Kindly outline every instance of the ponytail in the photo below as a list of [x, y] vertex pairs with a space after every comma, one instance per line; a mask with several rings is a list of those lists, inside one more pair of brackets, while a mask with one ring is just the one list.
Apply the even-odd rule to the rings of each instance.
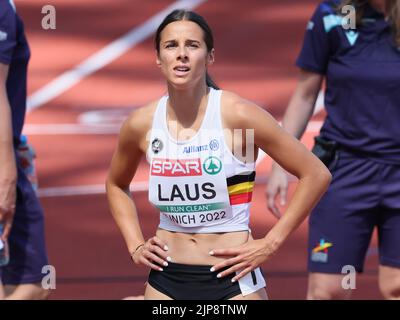
[[206, 83], [208, 87], [212, 87], [213, 89], [220, 90], [220, 88], [218, 86], [213, 80], [208, 73], [207, 71], [206, 74]]

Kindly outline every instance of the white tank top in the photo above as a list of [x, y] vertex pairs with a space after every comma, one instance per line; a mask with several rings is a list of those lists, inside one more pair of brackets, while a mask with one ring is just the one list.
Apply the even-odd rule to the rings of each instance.
[[210, 88], [207, 108], [200, 128], [193, 137], [188, 140], [178, 141], [170, 135], [167, 124], [167, 96], [162, 97], [159, 102], [154, 115], [147, 154], [147, 159], [150, 164], [149, 183], [149, 200], [160, 212], [160, 221], [159, 228], [175, 232], [192, 233], [213, 233], [249, 230], [249, 213], [255, 177], [255, 162], [245, 164], [236, 158], [225, 143], [221, 118], [220, 103], [222, 91]]

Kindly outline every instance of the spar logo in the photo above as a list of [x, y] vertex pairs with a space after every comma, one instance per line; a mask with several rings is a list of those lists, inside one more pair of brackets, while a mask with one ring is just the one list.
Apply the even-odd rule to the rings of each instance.
[[221, 171], [222, 167], [222, 163], [221, 160], [214, 156], [210, 156], [204, 161], [203, 166], [204, 171], [211, 175], [213, 175], [217, 174]]
[[159, 159], [155, 158], [152, 162], [151, 169], [151, 175], [158, 176], [201, 176], [202, 174], [201, 162], [199, 158], [191, 159]]

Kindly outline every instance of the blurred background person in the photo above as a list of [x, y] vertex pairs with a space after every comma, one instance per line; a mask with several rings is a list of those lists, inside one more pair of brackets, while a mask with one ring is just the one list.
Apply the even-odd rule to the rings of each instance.
[[44, 238], [44, 228], [43, 213], [33, 187], [24, 170], [32, 165], [23, 161], [33, 161], [33, 158], [22, 158], [17, 151], [21, 143], [21, 133], [24, 121], [26, 105], [27, 79], [27, 70], [30, 53], [29, 47], [24, 32], [23, 22], [17, 14], [13, 1], [0, 0], [0, 222], [2, 229], [1, 241], [9, 246], [9, 262], [0, 268], [1, 281], [5, 289], [0, 285], [0, 297], [10, 299], [45, 299], [49, 292], [41, 287], [42, 275], [42, 267], [48, 264]]
[[[327, 115], [313, 150], [329, 168], [334, 176], [329, 189], [312, 213], [309, 220], [308, 259], [309, 280], [307, 299], [339, 299], [350, 298], [352, 290], [345, 290], [342, 286], [342, 268], [347, 265], [353, 266], [357, 272], [362, 272], [367, 251], [374, 228], [378, 227], [379, 249], [379, 286], [384, 298], [400, 298], [400, 84], [400, 0], [395, 0], [324, 1], [318, 6], [307, 27], [302, 50], [297, 60], [297, 65], [300, 69], [298, 84], [283, 119], [283, 127], [297, 138], [301, 138], [313, 112], [315, 103], [323, 81], [326, 80], [325, 104]], [[274, 200], [279, 196], [284, 201], [288, 184], [287, 174], [274, 162], [267, 189], [268, 207], [278, 218], [281, 214]], [[356, 10], [356, 30], [344, 28], [342, 8], [347, 5], [354, 5]]]

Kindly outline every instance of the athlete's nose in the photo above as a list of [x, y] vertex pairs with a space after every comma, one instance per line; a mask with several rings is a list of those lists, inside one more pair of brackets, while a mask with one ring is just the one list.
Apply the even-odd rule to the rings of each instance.
[[178, 55], [178, 60], [186, 60], [188, 58], [187, 51], [186, 47], [184, 46], [180, 47], [179, 46]]

